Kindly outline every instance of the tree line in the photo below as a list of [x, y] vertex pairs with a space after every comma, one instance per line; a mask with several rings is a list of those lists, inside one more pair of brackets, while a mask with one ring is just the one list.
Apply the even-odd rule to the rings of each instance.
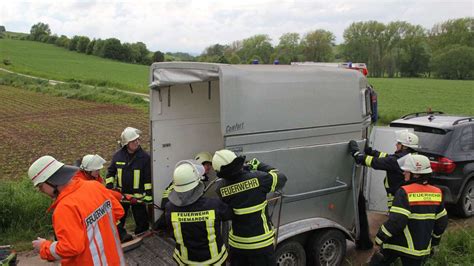
[[359, 62], [367, 64], [370, 77], [428, 77], [432, 76], [448, 79], [474, 79], [474, 18], [460, 18], [436, 24], [429, 31], [419, 25], [415, 25], [402, 21], [391, 22], [386, 24], [375, 21], [355, 22], [345, 29], [343, 34], [344, 42], [337, 46], [334, 42], [335, 38], [333, 33], [322, 29], [315, 30], [307, 33], [302, 36], [298, 33], [286, 33], [281, 36], [277, 45], [273, 48], [270, 37], [264, 34], [256, 35], [240, 41], [235, 41], [230, 44], [215, 44], [207, 47], [197, 59], [198, 61], [228, 63], [250, 63], [255, 60], [265, 63], [274, 63], [276, 59], [281, 64], [287, 64], [297, 61], [332, 62]]
[[77, 35], [70, 38], [64, 35], [59, 36], [55, 34], [51, 34], [51, 30], [48, 24], [40, 22], [31, 27], [30, 33], [27, 38], [27, 39], [51, 44], [81, 53], [87, 54], [120, 61], [130, 63], [149, 65], [154, 62], [163, 62], [165, 56], [160, 50], [153, 53], [149, 51], [143, 42], [131, 43], [122, 43], [118, 38], [98, 39], [91, 39], [86, 36], [79, 36]]
[[354, 22], [343, 31], [343, 44], [335, 45], [335, 36], [332, 32], [322, 29], [313, 30], [302, 35], [296, 32], [286, 33], [280, 36], [278, 44], [273, 47], [270, 36], [263, 34], [259, 34], [227, 44], [213, 44], [208, 47], [198, 56], [194, 57], [187, 53], [174, 53], [150, 52], [144, 43], [121, 43], [117, 38], [101, 39], [91, 39], [85, 36], [76, 36], [69, 38], [64, 35], [59, 36], [52, 34], [48, 24], [40, 22], [32, 26], [28, 39], [53, 44], [70, 50], [125, 62], [149, 65], [154, 62], [171, 61], [193, 61], [238, 64], [249, 64], [256, 61], [266, 64], [278, 63], [283, 64], [306, 61], [323, 62], [362, 62], [367, 64], [370, 77], [436, 77], [448, 79], [474, 79], [474, 17], [449, 20], [436, 24], [429, 30], [419, 25], [414, 25], [404, 21], [396, 21], [385, 24], [377, 21]]

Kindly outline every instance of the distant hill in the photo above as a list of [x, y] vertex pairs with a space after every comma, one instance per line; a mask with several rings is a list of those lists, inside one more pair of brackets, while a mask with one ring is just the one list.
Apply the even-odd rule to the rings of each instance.
[[149, 66], [129, 64], [90, 55], [86, 55], [49, 44], [38, 42], [22, 40], [16, 40], [26, 35], [19, 33], [5, 32], [9, 38], [4, 38], [0, 39], [0, 67], [13, 71], [54, 80], [78, 82], [87, 84], [113, 87], [125, 89], [137, 92], [148, 93], [148, 82]]

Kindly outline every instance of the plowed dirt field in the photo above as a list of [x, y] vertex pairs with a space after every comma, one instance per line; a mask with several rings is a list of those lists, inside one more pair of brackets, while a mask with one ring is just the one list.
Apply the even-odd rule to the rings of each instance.
[[97, 153], [109, 161], [114, 152], [118, 147], [117, 141], [123, 129], [128, 126], [135, 127], [143, 131], [142, 140], [143, 149], [148, 150], [149, 130], [148, 111], [120, 105], [103, 104], [56, 97], [6, 86], [0, 86], [0, 179], [16, 179], [27, 175], [28, 166], [40, 156], [48, 154], [67, 164], [71, 164], [76, 160], [89, 153]]

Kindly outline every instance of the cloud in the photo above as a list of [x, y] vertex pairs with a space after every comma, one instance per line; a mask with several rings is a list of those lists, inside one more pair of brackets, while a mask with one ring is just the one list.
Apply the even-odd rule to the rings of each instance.
[[430, 28], [436, 23], [455, 18], [472, 16], [473, 1], [411, 1], [407, 0], [387, 1], [364, 0], [356, 1], [272, 0], [199, 0], [121, 1], [73, 1], [69, 0], [57, 1], [52, 0], [26, 1], [2, 0], [0, 4], [0, 25], [6, 26], [7, 30], [23, 32], [29, 32], [32, 25], [40, 21], [49, 24], [53, 33], [70, 36], [83, 35], [93, 38], [117, 38], [124, 42], [144, 42], [150, 50], [190, 52], [196, 54], [202, 52], [206, 47], [216, 43], [226, 44], [258, 34], [268, 34], [276, 45], [281, 35], [288, 32], [297, 32], [302, 36], [307, 32], [318, 29], [329, 30], [335, 34], [337, 43], [342, 42], [343, 30], [353, 22], [359, 21], [376, 20], [383, 23], [400, 20]]

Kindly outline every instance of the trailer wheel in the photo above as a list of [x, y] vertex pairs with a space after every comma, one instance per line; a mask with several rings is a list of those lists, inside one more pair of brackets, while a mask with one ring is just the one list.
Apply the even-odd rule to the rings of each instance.
[[307, 250], [308, 258], [308, 265], [315, 265], [319, 266], [332, 265], [340, 265], [345, 257], [346, 249], [346, 241], [345, 237], [341, 231], [334, 229], [329, 229], [317, 233], [312, 236], [308, 242]]
[[275, 254], [277, 265], [282, 266], [306, 266], [306, 255], [305, 251], [303, 247], [299, 242], [293, 241], [289, 241], [278, 245]]

